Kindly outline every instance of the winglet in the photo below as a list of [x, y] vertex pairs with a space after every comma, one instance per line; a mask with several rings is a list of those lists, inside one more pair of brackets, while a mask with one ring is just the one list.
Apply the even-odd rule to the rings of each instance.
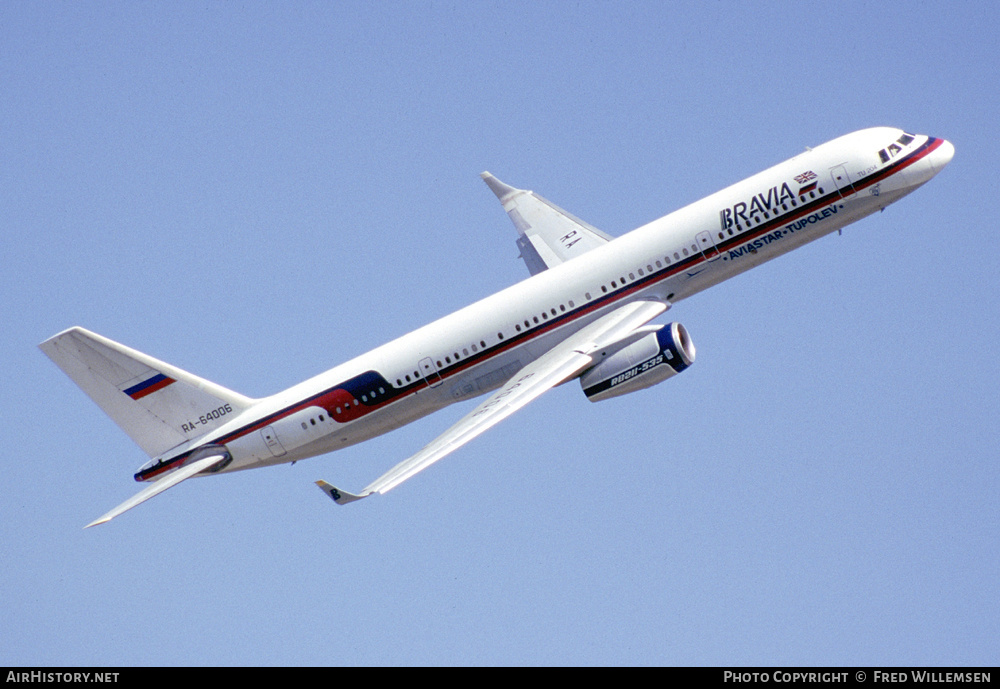
[[489, 172], [485, 171], [479, 175], [502, 203], [507, 197], [522, 190], [510, 186], [498, 179]]
[[344, 505], [364, 498], [371, 494], [370, 492], [363, 492], [360, 496], [338, 489], [322, 479], [315, 482], [318, 487], [335, 502], [340, 505]]

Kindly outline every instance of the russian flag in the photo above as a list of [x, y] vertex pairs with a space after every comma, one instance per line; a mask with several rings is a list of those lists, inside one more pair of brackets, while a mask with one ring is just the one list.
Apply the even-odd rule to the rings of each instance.
[[123, 392], [134, 400], [137, 400], [150, 394], [166, 387], [177, 381], [161, 373], [158, 373], [152, 377], [123, 391]]

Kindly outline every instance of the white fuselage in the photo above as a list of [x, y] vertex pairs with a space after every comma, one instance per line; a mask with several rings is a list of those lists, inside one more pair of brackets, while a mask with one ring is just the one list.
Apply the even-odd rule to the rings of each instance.
[[[499, 387], [518, 370], [573, 333], [625, 302], [648, 296], [674, 303], [886, 207], [927, 181], [950, 160], [953, 150], [943, 139], [908, 135], [898, 129], [878, 128], [854, 132], [799, 155], [637, 229], [583, 255], [549, 269], [264, 400], [196, 442], [225, 444], [234, 458], [224, 471], [295, 461], [355, 444], [399, 427], [453, 403], [477, 396]], [[154, 460], [136, 475], [137, 480], [150, 480], [179, 464], [194, 448], [194, 441]]]

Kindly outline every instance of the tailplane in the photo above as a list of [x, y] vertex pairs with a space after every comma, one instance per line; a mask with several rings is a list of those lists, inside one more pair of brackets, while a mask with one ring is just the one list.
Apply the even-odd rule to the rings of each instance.
[[254, 404], [254, 400], [79, 327], [74, 327], [56, 335], [38, 346], [51, 359], [127, 434], [152, 458], [180, 444], [201, 436], [221, 425]]

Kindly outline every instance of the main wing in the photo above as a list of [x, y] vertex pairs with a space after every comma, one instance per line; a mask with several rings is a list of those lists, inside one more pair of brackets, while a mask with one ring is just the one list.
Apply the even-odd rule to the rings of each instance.
[[610, 241], [611, 237], [531, 191], [518, 189], [505, 184], [487, 171], [480, 175], [500, 201], [519, 234], [517, 242], [522, 258], [533, 275], [583, 254]]
[[356, 494], [341, 490], [324, 481], [317, 481], [317, 485], [338, 504], [347, 504], [377, 492], [385, 493], [473, 439], [526, 405], [550, 389], [579, 374], [593, 364], [595, 353], [631, 336], [639, 328], [668, 309], [668, 302], [650, 299], [633, 302], [620, 307], [580, 330], [522, 369], [474, 410], [413, 456], [397, 465]]

